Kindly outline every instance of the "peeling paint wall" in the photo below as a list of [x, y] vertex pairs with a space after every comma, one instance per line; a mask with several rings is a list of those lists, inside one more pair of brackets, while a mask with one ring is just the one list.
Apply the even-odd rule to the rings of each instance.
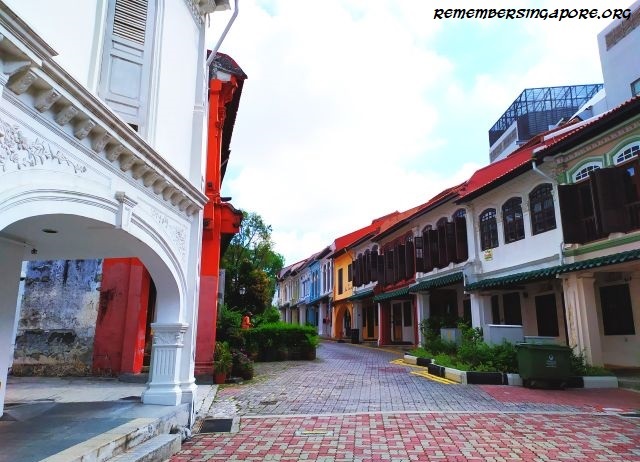
[[52, 376], [75, 375], [90, 375], [92, 362], [94, 337], [100, 297], [99, 287], [102, 274], [102, 260], [48, 260], [27, 263], [12, 371], [13, 375], [35, 375]]

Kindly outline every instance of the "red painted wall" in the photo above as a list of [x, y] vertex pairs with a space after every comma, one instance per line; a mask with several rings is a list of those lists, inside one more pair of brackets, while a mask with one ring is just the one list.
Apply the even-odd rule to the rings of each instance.
[[151, 278], [143, 264], [137, 258], [121, 258], [103, 260], [101, 292], [96, 325], [93, 356], [93, 373], [100, 375], [116, 375], [122, 373], [141, 373], [144, 355], [145, 335]]

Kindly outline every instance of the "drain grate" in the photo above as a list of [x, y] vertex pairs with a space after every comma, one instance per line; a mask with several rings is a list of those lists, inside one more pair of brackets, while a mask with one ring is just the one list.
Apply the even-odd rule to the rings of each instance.
[[623, 417], [629, 417], [640, 418], [640, 412], [636, 412], [634, 413], [625, 413], [619, 414]]
[[278, 403], [278, 400], [264, 400], [259, 402], [260, 405], [274, 405]]
[[295, 436], [317, 437], [333, 436], [333, 431], [327, 430], [296, 430], [295, 432]]
[[226, 432], [230, 432], [233, 424], [233, 419], [205, 419], [202, 424], [199, 433], [209, 433]]

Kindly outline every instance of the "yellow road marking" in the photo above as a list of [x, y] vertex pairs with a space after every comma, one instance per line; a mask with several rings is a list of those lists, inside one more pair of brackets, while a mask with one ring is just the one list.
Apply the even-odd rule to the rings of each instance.
[[448, 379], [436, 376], [423, 371], [413, 371], [409, 373], [413, 374], [411, 375], [416, 375], [439, 383], [446, 384], [457, 384], [459, 383]]
[[436, 376], [429, 373], [427, 367], [407, 363], [402, 359], [397, 359], [390, 362], [391, 364], [404, 366], [412, 368], [418, 370], [412, 370], [409, 374], [417, 375], [421, 377], [429, 379], [439, 383], [446, 384], [458, 384], [458, 382], [448, 379]]

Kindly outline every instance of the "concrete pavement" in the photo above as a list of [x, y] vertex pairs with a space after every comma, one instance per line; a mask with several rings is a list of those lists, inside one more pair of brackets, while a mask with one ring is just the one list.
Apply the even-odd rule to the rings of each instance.
[[222, 385], [208, 411], [202, 412], [212, 418], [233, 417], [239, 421], [239, 432], [195, 435], [171, 461], [175, 462], [215, 460], [279, 460], [358, 461], [381, 460], [403, 461], [422, 460], [608, 460], [640, 461], [640, 418], [627, 416], [640, 410], [640, 393], [619, 389], [536, 390], [505, 386], [445, 385], [410, 373], [411, 367], [390, 363], [400, 354], [354, 345], [322, 342], [316, 362], [258, 363], [256, 379], [244, 385]]
[[[9, 377], [4, 414], [0, 420], [0, 462], [36, 462], [45, 459], [49, 462], [68, 462], [74, 460], [105, 460], [110, 455], [115, 455], [159, 434], [165, 434], [176, 425], [185, 425], [189, 417], [188, 405], [173, 407], [141, 404], [140, 397], [146, 386], [142, 384], [123, 383], [115, 379], [99, 378], [65, 378]], [[218, 386], [204, 385], [199, 388], [199, 398], [196, 408], [196, 412], [201, 408], [209, 409]]]

